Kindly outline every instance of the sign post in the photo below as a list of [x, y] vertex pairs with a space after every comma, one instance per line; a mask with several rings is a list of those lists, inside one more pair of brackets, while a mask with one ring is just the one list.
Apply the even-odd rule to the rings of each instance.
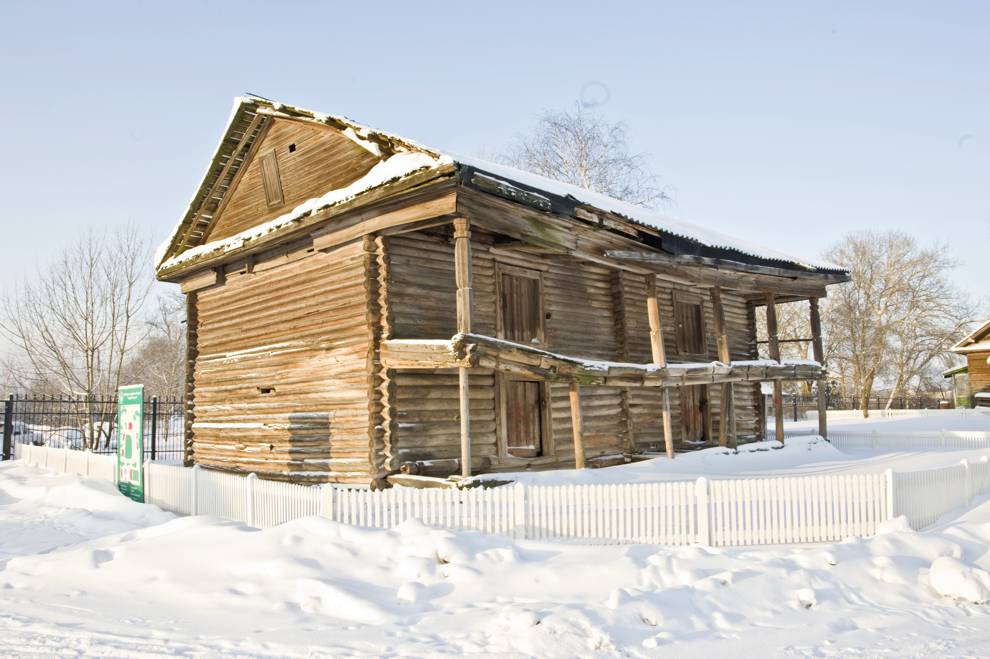
[[120, 386], [118, 393], [117, 450], [117, 486], [121, 493], [137, 502], [144, 502], [144, 470], [143, 423], [144, 385]]

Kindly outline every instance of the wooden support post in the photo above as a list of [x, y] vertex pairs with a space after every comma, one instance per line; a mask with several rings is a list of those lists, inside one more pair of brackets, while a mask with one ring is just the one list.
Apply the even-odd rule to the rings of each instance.
[[[735, 431], [734, 391], [732, 383], [722, 383], [720, 389], [720, 419], [718, 437], [719, 445], [724, 447], [736, 444]], [[727, 330], [722, 302], [720, 285], [716, 284], [710, 291], [712, 305], [719, 359], [722, 363], [729, 364], [731, 360]]]
[[[815, 360], [824, 365], [824, 358], [823, 343], [821, 331], [821, 322], [818, 297], [809, 298], [810, 306], [810, 323], [812, 336], [813, 356]], [[826, 382], [824, 378], [818, 381], [817, 400], [819, 433], [823, 438], [827, 438], [827, 413]]]
[[[768, 293], [766, 300], [766, 321], [769, 345], [769, 355], [771, 360], [780, 361], [780, 354], [776, 311], [775, 304], [775, 297], [773, 293]], [[775, 421], [775, 437], [777, 441], [784, 442], [784, 423], [783, 414], [782, 383], [779, 379], [773, 381], [773, 402]]]
[[[470, 235], [470, 222], [465, 218], [457, 218], [453, 220], [454, 234], [455, 275], [457, 288], [456, 303], [457, 329], [458, 333], [470, 333], [472, 329], [473, 296]], [[469, 374], [469, 369], [462, 366], [459, 370], [459, 401], [461, 460], [461, 475], [466, 478], [471, 476], [472, 469], [471, 452]]]
[[570, 388], [569, 395], [575, 458], [575, 468], [580, 469], [585, 468], [585, 458], [583, 438], [583, 422], [580, 404], [580, 392], [578, 383], [571, 383]]
[[[663, 367], [667, 364], [663, 339], [662, 326], [658, 303], [656, 287], [656, 275], [648, 276], [647, 297], [647, 308], [649, 321], [651, 346], [653, 362], [657, 365]], [[662, 406], [661, 410], [663, 434], [666, 454], [669, 458], [674, 459], [674, 454], [669, 391], [665, 386], [661, 391], [662, 401]]]

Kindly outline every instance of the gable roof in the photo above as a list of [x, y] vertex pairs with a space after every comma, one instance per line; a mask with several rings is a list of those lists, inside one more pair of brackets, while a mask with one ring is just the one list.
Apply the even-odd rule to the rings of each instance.
[[[411, 140], [359, 124], [343, 117], [323, 114], [254, 97], [236, 98], [227, 126], [214, 156], [182, 219], [156, 253], [155, 262], [159, 272], [175, 268], [206, 255], [226, 252], [243, 246], [255, 239], [299, 222], [322, 210], [356, 199], [375, 188], [417, 175], [427, 179], [455, 173], [464, 183], [481, 190], [518, 200], [522, 199], [544, 211], [557, 211], [573, 215], [577, 206], [589, 207], [658, 232], [665, 241], [676, 244], [678, 252], [700, 256], [743, 260], [810, 273], [845, 275], [847, 271], [840, 266], [801, 258], [677, 219], [654, 209], [642, 207], [539, 175], [468, 156], [457, 155], [428, 147]], [[203, 243], [216, 212], [236, 178], [239, 170], [246, 166], [251, 147], [262, 131], [265, 122], [280, 118], [310, 122], [334, 128], [382, 159], [366, 175], [345, 187], [305, 201], [285, 214], [225, 239]]]
[[961, 340], [950, 349], [954, 352], [961, 353], [980, 351], [983, 350], [990, 350], [990, 319], [989, 319]]

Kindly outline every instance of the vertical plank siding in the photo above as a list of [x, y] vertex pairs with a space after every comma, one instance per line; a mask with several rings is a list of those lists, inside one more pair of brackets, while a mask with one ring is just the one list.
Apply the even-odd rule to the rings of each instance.
[[376, 292], [369, 287], [369, 276], [375, 257], [364, 240], [325, 253], [312, 251], [305, 244], [259, 261], [252, 270], [228, 271], [224, 283], [196, 293], [197, 328], [192, 406], [192, 450], [196, 463], [215, 468], [257, 472], [268, 477], [368, 482], [372, 467], [369, 449], [369, 411], [376, 404], [370, 400], [369, 363], [373, 338], [369, 330], [370, 297]]

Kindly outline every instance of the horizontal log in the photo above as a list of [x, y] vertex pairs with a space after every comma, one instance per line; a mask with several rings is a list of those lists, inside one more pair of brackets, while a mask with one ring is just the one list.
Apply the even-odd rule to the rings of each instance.
[[474, 334], [458, 334], [450, 340], [387, 340], [382, 343], [382, 364], [387, 368], [485, 368], [546, 381], [564, 383], [576, 382], [583, 385], [634, 387], [674, 387], [742, 381], [797, 380], [817, 380], [824, 378], [824, 371], [819, 364], [810, 362], [734, 361], [727, 364], [719, 362], [699, 363], [671, 363], [663, 367], [655, 365], [591, 360], [556, 354], [530, 346]]

